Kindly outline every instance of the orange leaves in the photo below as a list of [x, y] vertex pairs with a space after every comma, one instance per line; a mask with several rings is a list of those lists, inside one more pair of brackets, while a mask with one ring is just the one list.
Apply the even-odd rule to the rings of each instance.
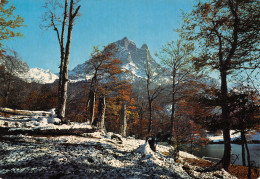
[[207, 3], [204, 3], [201, 7], [201, 13], [203, 17], [206, 17], [209, 13], [211, 9], [211, 4]]
[[25, 100], [21, 107], [24, 109], [33, 110], [48, 110], [57, 106], [57, 97], [56, 90], [50, 87], [43, 85], [40, 89], [36, 89], [31, 91], [25, 98]]
[[108, 44], [110, 45], [104, 47], [102, 51], [97, 48], [99, 47], [94, 47], [93, 53], [91, 54], [92, 58], [88, 61], [86, 63], [87, 67], [88, 65], [87, 73], [89, 73], [93, 74], [92, 80], [91, 84], [93, 88], [98, 89], [98, 91], [104, 95], [108, 95], [113, 92], [115, 88], [118, 84], [116, 83], [120, 83], [118, 77], [119, 74], [123, 72], [118, 65], [122, 63], [119, 59], [115, 58], [113, 58], [114, 56], [114, 52], [118, 51], [117, 50], [115, 44]]
[[112, 64], [118, 64], [116, 65], [121, 64], [122, 64], [122, 61], [117, 58], [112, 60]]
[[129, 102], [130, 105], [135, 105], [135, 99], [133, 98], [131, 98]]

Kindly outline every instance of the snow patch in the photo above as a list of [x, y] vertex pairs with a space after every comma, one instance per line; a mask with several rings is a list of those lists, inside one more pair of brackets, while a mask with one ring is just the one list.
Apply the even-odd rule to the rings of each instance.
[[45, 84], [53, 83], [54, 81], [58, 79], [58, 76], [54, 74], [48, 70], [46, 70], [38, 68], [30, 68], [28, 72], [21, 74], [18, 75], [18, 77], [24, 80], [29, 83], [36, 82], [36, 83]]
[[[212, 141], [215, 142], [217, 142], [224, 141], [223, 136], [223, 134], [219, 135], [215, 135], [207, 134], [207, 138]], [[237, 138], [240, 138], [240, 133], [235, 133], [235, 131], [233, 130], [230, 131], [231, 141], [232, 141]]]
[[146, 140], [145, 144], [141, 145], [136, 151], [137, 152], [139, 152], [145, 155], [145, 158], [150, 158], [151, 157], [156, 158], [155, 155], [155, 154], [151, 149], [148, 142]]

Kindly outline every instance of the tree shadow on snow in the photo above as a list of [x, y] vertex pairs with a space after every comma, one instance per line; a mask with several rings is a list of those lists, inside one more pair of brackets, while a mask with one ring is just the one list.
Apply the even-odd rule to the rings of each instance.
[[[162, 166], [160, 166], [151, 160], [148, 162], [142, 159], [142, 154], [138, 153], [134, 151], [130, 152], [121, 151], [109, 144], [97, 142], [88, 142], [77, 144], [71, 144], [63, 143], [52, 146], [52, 150], [56, 150], [55, 155], [51, 152], [43, 151], [46, 145], [42, 144], [32, 145], [32, 143], [20, 142], [18, 141], [17, 145], [24, 146], [31, 148], [30, 150], [18, 150], [14, 149], [13, 151], [3, 152], [3, 154], [7, 157], [12, 154], [13, 155], [12, 159], [13, 161], [6, 164], [2, 162], [0, 164], [0, 177], [5, 178], [79, 178], [162, 178], [162, 176], [166, 176], [169, 178], [182, 178], [172, 171]], [[15, 162], [15, 154], [19, 155], [19, 152], [33, 152], [35, 156], [27, 158], [21, 158]], [[109, 156], [110, 162], [119, 161], [125, 164], [124, 166], [117, 167], [107, 164], [106, 158], [97, 158], [101, 156]], [[35, 155], [38, 151], [40, 155]], [[50, 148], [51, 142], [48, 147]]]

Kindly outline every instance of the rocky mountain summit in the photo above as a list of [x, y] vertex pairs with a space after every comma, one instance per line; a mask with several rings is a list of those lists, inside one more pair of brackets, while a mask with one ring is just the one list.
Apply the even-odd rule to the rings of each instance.
[[[128, 71], [127, 73], [123, 73], [120, 77], [121, 79], [128, 80], [132, 83], [133, 83], [142, 79], [145, 79], [146, 75], [145, 70], [145, 66], [148, 59], [150, 66], [154, 69], [158, 69], [162, 68], [153, 58], [150, 53], [148, 46], [144, 43], [139, 49], [134, 42], [130, 40], [126, 37], [124, 37], [124, 38], [113, 43], [117, 46], [117, 50], [115, 53], [115, 58], [117, 58], [122, 61], [121, 67], [124, 71]], [[82, 64], [77, 65], [70, 73], [69, 78], [74, 81], [80, 81], [91, 78], [89, 74], [86, 74], [87, 67], [84, 62], [83, 64]]]

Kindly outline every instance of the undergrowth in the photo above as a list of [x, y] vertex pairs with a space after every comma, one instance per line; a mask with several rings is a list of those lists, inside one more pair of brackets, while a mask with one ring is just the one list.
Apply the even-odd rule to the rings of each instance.
[[[230, 165], [229, 168], [229, 173], [234, 176], [235, 176], [239, 179], [247, 179], [248, 177], [247, 178], [248, 171], [248, 167], [244, 166], [236, 165]], [[206, 168], [214, 165], [215, 163], [206, 160], [200, 159], [188, 158], [184, 158], [184, 161], [190, 164], [190, 165], [197, 166], [204, 168]], [[260, 169], [258, 168], [253, 168], [251, 171], [251, 179], [257, 179], [260, 175]], [[177, 162], [181, 163], [181, 160], [177, 160]], [[186, 164], [185, 167], [188, 167]]]

